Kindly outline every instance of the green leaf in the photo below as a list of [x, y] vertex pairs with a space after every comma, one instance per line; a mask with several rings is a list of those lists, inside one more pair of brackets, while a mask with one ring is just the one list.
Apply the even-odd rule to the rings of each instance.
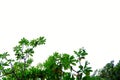
[[11, 56], [7, 53], [9, 52], [3, 52], [5, 53], [1, 54], [1, 58], [4, 59], [8, 57], [6, 56]]
[[30, 43], [31, 46], [36, 47], [38, 45], [40, 45], [45, 44], [46, 40], [44, 37], [39, 37], [39, 38], [31, 40]]
[[28, 46], [29, 45], [29, 41], [25, 38], [22, 38], [19, 42], [20, 45], [24, 45]]
[[38, 39], [37, 37], [38, 45], [45, 44], [46, 40], [44, 37], [39, 37]]
[[27, 64], [31, 64], [33, 61], [32, 57], [31, 59], [30, 57], [27, 61]]
[[5, 66], [9, 66], [10, 65], [6, 62], [1, 65]]
[[38, 45], [38, 41], [34, 39], [30, 41], [30, 45], [34, 47], [36, 47]]
[[83, 67], [81, 64], [79, 67], [82, 71]]
[[33, 48], [30, 48], [26, 49], [24, 53], [29, 54], [31, 56], [33, 56], [34, 51]]
[[19, 45], [17, 46], [15, 46], [14, 49], [15, 53], [21, 53], [22, 49], [23, 48]]

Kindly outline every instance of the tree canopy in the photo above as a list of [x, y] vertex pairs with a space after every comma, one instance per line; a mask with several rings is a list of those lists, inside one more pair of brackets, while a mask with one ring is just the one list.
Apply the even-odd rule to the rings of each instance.
[[[33, 58], [32, 58], [35, 52], [34, 51], [35, 48], [40, 45], [44, 45], [46, 41], [47, 40], [43, 37], [40, 37], [35, 39], [29, 40], [25, 38], [22, 38], [18, 43], [18, 45], [13, 48], [13, 50], [15, 54], [15, 60], [13, 57], [11, 60], [10, 55], [8, 52], [0, 53], [0, 76], [2, 79], [3, 80], [119, 80], [119, 76], [118, 74], [117, 76], [118, 78], [115, 78], [115, 79], [111, 77], [113, 74], [115, 75], [120, 73], [118, 70], [120, 69], [120, 64], [116, 65], [115, 69], [113, 69], [114, 67], [113, 63], [111, 63], [109, 64], [100, 71], [99, 75], [95, 76], [96, 75], [91, 76], [92, 68], [88, 65], [91, 64], [87, 61], [83, 61], [88, 54], [84, 48], [81, 48], [78, 50], [73, 51], [73, 55], [67, 54], [69, 53], [64, 53], [54, 52], [53, 55], [49, 56], [47, 60], [46, 59], [43, 63], [39, 63], [39, 64], [35, 66], [31, 66], [32, 62], [33, 62]], [[116, 72], [117, 71], [119, 72]]]
[[100, 77], [105, 79], [106, 80], [120, 80], [120, 60], [115, 66], [114, 61], [110, 61], [112, 62], [106, 64], [99, 72], [99, 75]]

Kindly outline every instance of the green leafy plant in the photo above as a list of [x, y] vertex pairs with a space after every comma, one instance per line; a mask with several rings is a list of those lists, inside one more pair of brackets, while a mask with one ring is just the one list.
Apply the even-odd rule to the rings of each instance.
[[27, 80], [26, 75], [27, 72], [26, 72], [29, 67], [33, 61], [32, 57], [34, 53], [34, 48], [38, 46], [38, 45], [42, 45], [45, 44], [46, 40], [44, 37], [40, 37], [36, 39], [34, 39], [30, 41], [25, 38], [23, 38], [20, 40], [18, 45], [14, 47], [14, 50], [16, 59], [11, 59], [7, 58], [11, 55], [7, 53], [9, 52], [7, 52], [0, 54], [0, 63], [1, 61], [0, 65], [0, 68], [1, 74], [3, 78], [3, 80]]

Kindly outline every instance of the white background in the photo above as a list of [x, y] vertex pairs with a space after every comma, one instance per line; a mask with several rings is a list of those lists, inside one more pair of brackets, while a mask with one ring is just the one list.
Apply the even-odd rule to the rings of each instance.
[[87, 60], [90, 62], [93, 69], [98, 69], [104, 66], [104, 65], [114, 59], [117, 63], [119, 59], [120, 61], [120, 1], [114, 0], [61, 0], [0, 0], [0, 53], [7, 51], [13, 56], [14, 53], [12, 51], [13, 48], [22, 37], [27, 37], [25, 38], [31, 39], [36, 38], [40, 36], [44, 36], [47, 40], [46, 45], [38, 47], [35, 54], [34, 55], [34, 65], [47, 59], [47, 57], [53, 53], [53, 52], [57, 51], [61, 53], [66, 53], [73, 54], [73, 50], [78, 50], [79, 48], [84, 47], [88, 53]]

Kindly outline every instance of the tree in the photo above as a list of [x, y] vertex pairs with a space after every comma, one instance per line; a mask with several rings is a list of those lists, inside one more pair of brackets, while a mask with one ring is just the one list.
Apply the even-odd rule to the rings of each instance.
[[3, 78], [3, 80], [27, 80], [27, 76], [26, 76], [28, 73], [27, 69], [28, 70], [30, 66], [33, 61], [32, 57], [34, 53], [34, 48], [38, 46], [38, 45], [42, 45], [45, 44], [46, 39], [44, 37], [40, 37], [36, 39], [34, 39], [30, 41], [25, 38], [23, 38], [20, 40], [18, 45], [14, 47], [14, 51], [15, 53], [16, 59], [11, 59], [7, 58], [11, 55], [7, 53], [9, 52], [7, 52], [0, 54], [0, 63], [1, 61], [0, 65], [0, 68], [1, 74]]
[[[57, 52], [54, 53], [52, 57], [51, 55], [48, 59], [48, 60], [45, 61], [44, 65], [45, 69], [47, 72], [47, 76], [48, 78], [46, 79], [51, 80], [64, 80], [62, 79], [70, 80], [74, 80], [76, 78], [77, 80], [81, 80], [90, 76], [90, 72], [92, 71], [90, 66], [89, 68], [88, 65], [89, 64], [86, 60], [85, 65], [83, 65], [81, 64], [81, 60], [84, 59], [87, 54], [85, 50], [84, 49], [80, 49], [78, 52], [76, 51], [73, 52], [76, 54], [76, 58], [74, 55], [70, 55], [65, 53], [64, 54], [60, 54]], [[78, 63], [78, 69], [79, 67], [78, 71], [74, 69], [73, 70], [73, 66], [76, 66]], [[69, 71], [71, 72], [66, 72], [66, 70]], [[72, 74], [73, 71], [75, 74]], [[77, 76], [74, 76], [75, 75]]]
[[114, 61], [110, 61], [112, 62], [106, 64], [99, 72], [99, 75], [97, 76], [101, 76], [100, 77], [105, 79], [106, 80], [120, 80], [120, 74], [119, 76], [120, 72], [120, 60], [115, 66]]
[[[92, 71], [91, 67], [87, 66], [89, 65], [89, 62], [88, 61], [82, 62], [88, 54], [84, 48], [79, 49], [78, 51], [74, 51], [74, 54], [72, 55], [70, 55], [66, 53], [60, 54], [59, 52], [55, 52], [53, 55], [49, 56], [47, 60], [45, 62], [41, 63], [36, 66], [31, 66], [31, 65], [33, 61], [32, 57], [34, 53], [34, 47], [35, 49], [38, 45], [42, 45], [45, 44], [46, 40], [44, 37], [40, 37], [32, 40], [28, 40], [25, 38], [23, 38], [20, 40], [18, 45], [14, 47], [15, 57], [16, 57], [15, 59], [11, 59], [9, 58], [10, 54], [7, 52], [0, 54], [0, 73], [3, 80], [98, 80], [98, 77], [93, 76], [95, 77], [90, 76], [90, 72], [92, 72]], [[101, 79], [99, 78], [99, 80], [103, 80]], [[75, 68], [76, 66], [77, 68], [77, 69]]]

